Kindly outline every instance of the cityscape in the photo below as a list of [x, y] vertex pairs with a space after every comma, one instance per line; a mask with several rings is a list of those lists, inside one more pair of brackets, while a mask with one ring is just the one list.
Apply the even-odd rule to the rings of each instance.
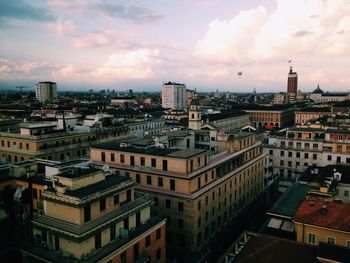
[[0, 4], [0, 176], [0, 257], [2, 262], [39, 263], [43, 262], [158, 263], [309, 263], [350, 262], [350, 80], [349, 75], [350, 1], [296, 0], [265, 0], [240, 2], [223, 0], [172, 1], [50, 1], [6, 0]]

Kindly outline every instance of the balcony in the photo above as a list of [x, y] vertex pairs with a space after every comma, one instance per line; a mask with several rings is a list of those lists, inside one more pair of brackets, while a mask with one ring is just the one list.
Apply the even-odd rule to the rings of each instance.
[[135, 213], [142, 208], [149, 204], [152, 202], [145, 197], [141, 197], [127, 204], [126, 204], [120, 208], [105, 215], [95, 220], [86, 223], [82, 225], [78, 225], [74, 224], [51, 217], [44, 215], [34, 214], [33, 225], [39, 225], [43, 227], [50, 228], [55, 231], [61, 232], [74, 238], [80, 238], [83, 236], [88, 234], [96, 228], [100, 228], [107, 224], [111, 221], [115, 221], [119, 220], [129, 214]]

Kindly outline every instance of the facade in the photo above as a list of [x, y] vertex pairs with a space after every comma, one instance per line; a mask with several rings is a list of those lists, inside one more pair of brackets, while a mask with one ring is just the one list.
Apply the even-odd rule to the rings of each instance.
[[297, 241], [299, 242], [317, 246], [322, 242], [345, 247], [350, 247], [350, 222], [349, 218], [350, 214], [350, 205], [332, 201], [325, 201], [318, 198], [308, 198], [301, 204], [294, 217], [295, 229], [297, 237]]
[[331, 115], [331, 113], [332, 113], [330, 108], [320, 108], [312, 107], [314, 108], [309, 107], [309, 108], [302, 109], [300, 110], [295, 112], [295, 124], [304, 124], [312, 120], [316, 120], [324, 116]]
[[88, 156], [90, 146], [104, 140], [109, 140], [112, 138], [125, 137], [129, 135], [128, 129], [124, 127], [119, 127], [88, 129], [82, 129], [66, 130], [56, 128], [59, 123], [53, 122], [37, 122], [27, 123], [25, 122], [20, 125], [20, 132], [0, 132], [0, 149], [1, 163], [14, 162], [38, 158], [56, 161], [74, 158], [79, 158], [84, 156]]
[[290, 67], [290, 70], [288, 76], [287, 89], [287, 93], [293, 95], [294, 95], [295, 98], [297, 96], [298, 86], [298, 76], [296, 72], [293, 72], [293, 67]]
[[271, 107], [270, 110], [267, 106], [263, 108], [251, 109], [243, 110], [249, 113], [249, 118], [252, 125], [257, 128], [268, 127], [268, 126], [278, 128], [283, 128], [294, 125], [294, 114], [295, 110], [291, 108], [282, 108], [284, 109], [275, 108]]
[[165, 262], [165, 218], [150, 216], [150, 200], [142, 196], [136, 196], [134, 192], [134, 181], [127, 177], [115, 176], [105, 176], [102, 170], [91, 167], [72, 168], [72, 169], [56, 175], [51, 178], [53, 186], [46, 189], [42, 194], [44, 214], [34, 214], [33, 225], [34, 248], [30, 245], [23, 251], [40, 259], [52, 262], [135, 262]]
[[41, 102], [45, 102], [49, 100], [57, 97], [57, 86], [55, 82], [45, 81], [44, 82], [40, 82], [36, 84], [36, 98]]
[[125, 124], [125, 125], [131, 132], [131, 134], [137, 137], [143, 137], [149, 135], [155, 135], [163, 133], [167, 131], [169, 131], [170, 127], [166, 126], [166, 120], [164, 119], [152, 118], [148, 118], [143, 120], [138, 120], [131, 122]]
[[[334, 164], [350, 164], [350, 132], [346, 130], [313, 128], [290, 128], [285, 134], [269, 136], [268, 145], [265, 145], [264, 150], [269, 153], [270, 159], [272, 162], [274, 174], [279, 175], [281, 179], [280, 184], [287, 184], [284, 186], [287, 186], [294, 182], [300, 175], [304, 173], [307, 168], [311, 166], [324, 166]], [[283, 186], [280, 185], [282, 191]]]
[[339, 102], [347, 100], [350, 100], [350, 93], [348, 92], [324, 92], [321, 88], [320, 90], [319, 84], [316, 89], [311, 93], [310, 94], [310, 99], [316, 102]]
[[163, 84], [162, 89], [162, 107], [171, 109], [182, 110], [187, 107], [187, 96], [186, 85], [177, 83], [169, 82]]
[[209, 245], [215, 239], [215, 235], [227, 225], [243, 208], [254, 200], [264, 188], [264, 179], [267, 175], [267, 154], [262, 154], [261, 143], [250, 137], [245, 137], [244, 144], [233, 141], [227, 144], [226, 150], [216, 155], [209, 155], [206, 150], [188, 148], [183, 150], [155, 147], [151, 145], [146, 145], [141, 142], [118, 142], [106, 144], [102, 144], [91, 149], [91, 161], [98, 165], [108, 164], [112, 172], [132, 178], [139, 184], [138, 191], [142, 193], [146, 193], [154, 200], [156, 212], [161, 213], [167, 216], [167, 253], [170, 259], [180, 262], [197, 262], [208, 253]]

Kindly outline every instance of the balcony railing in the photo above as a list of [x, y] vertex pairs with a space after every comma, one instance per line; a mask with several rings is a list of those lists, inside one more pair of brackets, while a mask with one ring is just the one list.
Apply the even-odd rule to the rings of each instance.
[[97, 219], [93, 220], [81, 225], [78, 225], [47, 216], [46, 215], [34, 214], [33, 222], [35, 226], [37, 224], [45, 227], [52, 228], [57, 231], [61, 231], [66, 232], [67, 235], [73, 236], [77, 238], [88, 233], [90, 231], [97, 227], [102, 227], [106, 223], [111, 220], [116, 220], [121, 217], [125, 216], [127, 214], [132, 213], [152, 202], [145, 197], [141, 197], [127, 204], [126, 204], [120, 208], [107, 214], [102, 216]]

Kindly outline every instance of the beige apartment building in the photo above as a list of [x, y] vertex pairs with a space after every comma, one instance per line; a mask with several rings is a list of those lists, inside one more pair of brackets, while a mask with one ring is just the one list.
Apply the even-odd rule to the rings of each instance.
[[137, 196], [134, 192], [134, 182], [131, 178], [113, 175], [107, 177], [102, 170], [90, 167], [76, 167], [51, 177], [53, 186], [46, 189], [42, 194], [44, 210], [43, 214], [34, 214], [33, 225], [33, 234], [35, 247], [28, 245], [24, 248], [24, 252], [30, 256], [51, 262], [111, 262], [115, 263], [124, 262], [165, 262], [165, 217], [151, 216], [150, 206], [151, 201], [144, 196]]
[[57, 129], [57, 122], [37, 122], [33, 123], [22, 123], [20, 126], [20, 132], [0, 132], [0, 155], [2, 163], [9, 163], [38, 158], [57, 161], [88, 156], [90, 147], [98, 142], [111, 139], [112, 138], [128, 136], [129, 133], [127, 128], [121, 127], [94, 129], [81, 129], [71, 130]]
[[123, 176], [132, 178], [139, 184], [138, 191], [148, 194], [154, 202], [154, 207], [156, 211], [167, 216], [167, 254], [172, 261], [176, 258], [177, 262], [199, 262], [205, 257], [209, 247], [209, 243], [215, 239], [216, 234], [226, 226], [241, 209], [252, 202], [264, 188], [264, 179], [267, 174], [267, 155], [262, 153], [260, 141], [256, 141], [254, 136], [237, 136], [237, 134], [223, 136], [221, 147], [225, 149], [218, 154], [209, 156], [209, 151], [191, 148], [181, 149], [158, 148], [142, 140], [128, 142], [118, 141], [93, 147], [91, 151], [91, 159], [93, 163], [100, 165], [108, 164], [112, 171]]

